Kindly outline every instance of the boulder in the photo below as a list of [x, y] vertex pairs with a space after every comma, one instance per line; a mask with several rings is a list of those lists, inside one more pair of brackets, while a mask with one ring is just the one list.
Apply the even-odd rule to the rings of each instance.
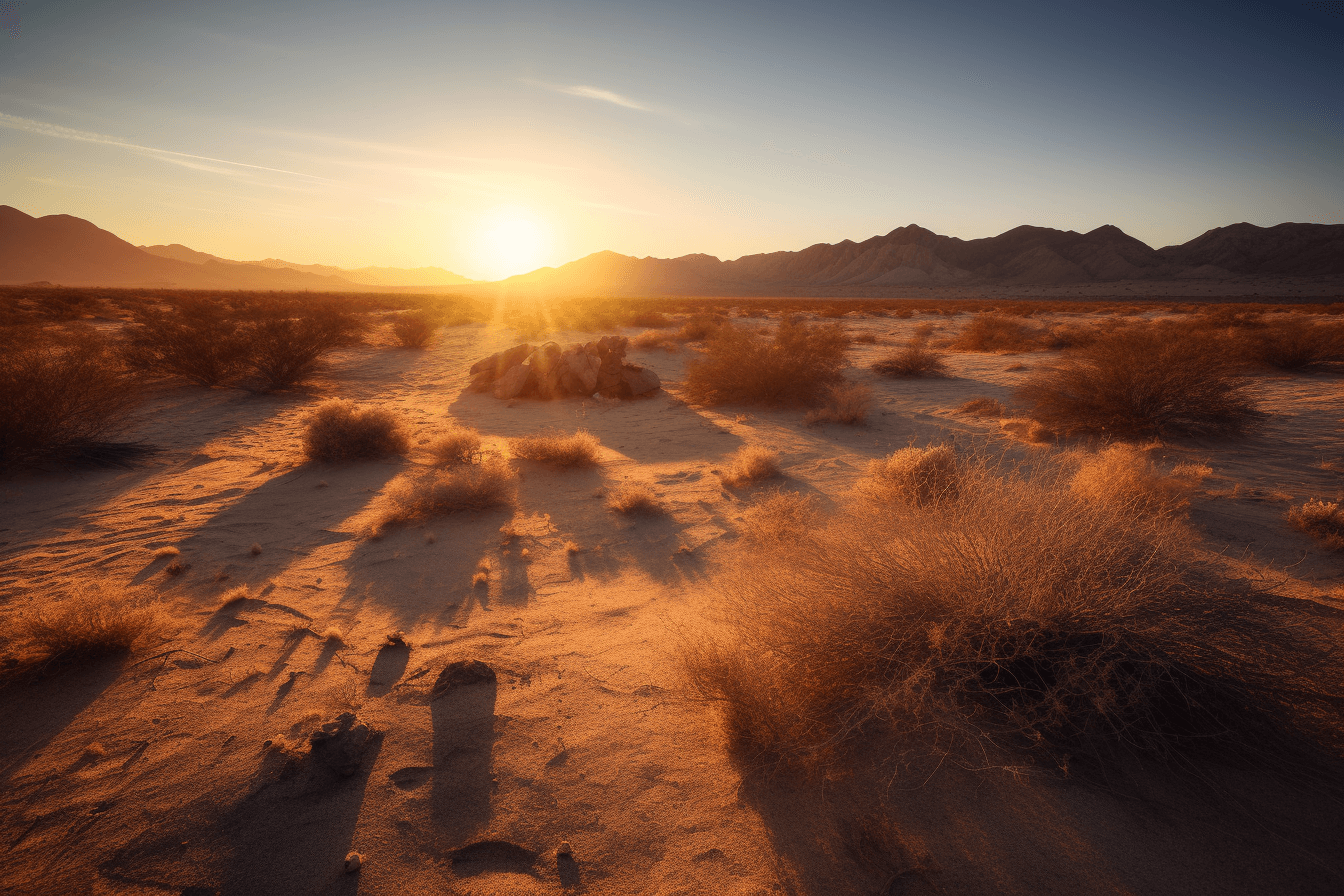
[[597, 355], [586, 353], [582, 346], [577, 346], [563, 354], [563, 370], [561, 378], [561, 385], [567, 394], [589, 396], [596, 390], [601, 361]]
[[660, 381], [657, 375], [650, 369], [628, 364], [622, 368], [621, 377], [622, 384], [632, 397], [642, 396], [657, 391], [660, 387]]
[[496, 682], [498, 677], [492, 668], [480, 660], [459, 660], [450, 663], [445, 667], [436, 680], [431, 692], [431, 699], [437, 699], [457, 687]]
[[490, 391], [497, 378], [496, 372], [493, 368], [489, 368], [476, 372], [471, 381], [468, 387], [469, 391], [478, 392], [485, 392]]
[[496, 398], [502, 400], [510, 400], [517, 397], [535, 385], [534, 373], [528, 365], [519, 364], [508, 370], [495, 382], [493, 393]]
[[533, 346], [525, 343], [494, 354], [473, 364], [469, 370], [470, 374], [490, 373], [493, 379], [502, 376], [506, 371], [525, 360], [533, 352]]

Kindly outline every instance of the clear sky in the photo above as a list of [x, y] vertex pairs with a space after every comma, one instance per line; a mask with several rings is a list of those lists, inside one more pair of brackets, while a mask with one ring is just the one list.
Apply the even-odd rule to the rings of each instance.
[[225, 257], [344, 265], [441, 266], [473, 278], [494, 278], [602, 250], [665, 257], [703, 251], [723, 258], [871, 236], [912, 222], [963, 239], [990, 236], [1022, 223], [1082, 231], [1110, 222], [1154, 246], [1178, 243], [1228, 223], [1344, 222], [1344, 4], [1320, 2], [1014, 2], [860, 3], [540, 2], [47, 2], [28, 0], [3, 15], [0, 33], [0, 201], [32, 214], [77, 214], [137, 244], [177, 242]]

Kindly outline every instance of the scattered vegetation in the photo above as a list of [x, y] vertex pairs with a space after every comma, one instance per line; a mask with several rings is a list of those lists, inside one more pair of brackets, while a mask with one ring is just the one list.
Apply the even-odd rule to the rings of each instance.
[[644, 485], [628, 484], [618, 487], [609, 494], [606, 503], [607, 510], [629, 515], [660, 515], [666, 513], [655, 493]]
[[721, 326], [707, 342], [702, 356], [687, 362], [684, 390], [692, 400], [712, 405], [735, 402], [774, 405], [815, 404], [825, 396], [829, 388], [841, 381], [848, 339], [839, 324], [808, 324], [793, 318], [783, 319], [771, 337], [728, 324]]
[[450, 423], [429, 445], [429, 451], [437, 466], [471, 463], [481, 458], [482, 440], [479, 432], [474, 429]]
[[409, 449], [409, 438], [400, 416], [384, 407], [360, 407], [347, 400], [331, 399], [320, 404], [309, 416], [303, 436], [304, 453], [309, 460], [323, 462], [339, 462], [372, 459], [393, 455], [404, 455]]
[[127, 328], [123, 353], [128, 364], [135, 369], [157, 376], [179, 376], [206, 387], [213, 387], [230, 381], [243, 371], [248, 353], [247, 337], [236, 316], [223, 303], [200, 299], [189, 299], [167, 308], [147, 308], [137, 314], [133, 325]]
[[140, 404], [141, 389], [104, 338], [87, 331], [59, 334], [32, 331], [25, 340], [0, 350], [0, 470], [47, 461], [74, 459], [111, 463], [122, 462], [132, 446], [121, 446], [108, 442], [131, 423], [130, 413]]
[[1344, 328], [1336, 321], [1318, 322], [1295, 315], [1279, 315], [1275, 321], [1245, 331], [1243, 338], [1249, 349], [1250, 356], [1257, 364], [1283, 370], [1309, 369], [1344, 362]]
[[922, 448], [910, 447], [896, 451], [886, 458], [870, 462], [866, 478], [859, 487], [862, 494], [880, 503], [901, 502], [919, 507], [934, 505], [954, 500], [958, 497], [960, 474], [956, 454], [950, 446], [940, 445]]
[[1082, 455], [1077, 458], [1077, 467], [1070, 481], [1071, 491], [1082, 500], [1112, 504], [1136, 513], [1153, 514], [1175, 514], [1188, 507], [1190, 497], [1210, 470], [1204, 465], [1180, 465], [1167, 474], [1160, 470], [1143, 449], [1127, 444], [1110, 445], [1098, 453]]
[[290, 388], [304, 382], [314, 374], [326, 356], [336, 349], [357, 343], [366, 325], [362, 320], [347, 312], [330, 306], [311, 306], [300, 309], [289, 308], [278, 302], [250, 306], [244, 336], [248, 346], [246, 368], [258, 378], [262, 391], [273, 391]]
[[505, 461], [491, 457], [480, 464], [455, 466], [447, 469], [400, 477], [389, 486], [385, 494], [384, 505], [373, 526], [373, 534], [377, 535], [390, 525], [423, 520], [439, 515], [512, 506], [516, 499], [517, 475]]
[[441, 324], [436, 314], [424, 309], [402, 312], [392, 323], [391, 331], [403, 348], [424, 348], [434, 336]]
[[1319, 540], [1327, 547], [1336, 551], [1344, 551], [1344, 512], [1339, 503], [1313, 500], [1287, 511], [1286, 519], [1292, 527]]
[[1040, 334], [1039, 330], [1020, 319], [993, 313], [980, 313], [971, 318], [954, 338], [947, 343], [947, 347], [957, 351], [991, 353], [1010, 353], [1036, 350], [1039, 345]]
[[1085, 432], [1121, 437], [1203, 435], [1229, 435], [1243, 432], [1260, 417], [1245, 379], [1212, 338], [1166, 328], [1146, 327], [1118, 330], [1089, 345], [1067, 351], [1059, 364], [1037, 369], [1015, 395], [1030, 409], [1030, 416], [1050, 428], [1063, 433]]
[[681, 341], [674, 335], [654, 330], [645, 330], [631, 339], [631, 345], [639, 349], [649, 350], [657, 348], [661, 348], [669, 352], [680, 351]]
[[986, 397], [969, 400], [957, 408], [958, 412], [980, 417], [1004, 417], [1007, 413], [1006, 408], [996, 399]]
[[595, 465], [598, 461], [600, 444], [597, 438], [584, 429], [571, 434], [558, 431], [548, 431], [529, 436], [509, 440], [509, 447], [514, 456], [558, 467], [569, 468]]
[[72, 664], [128, 653], [143, 643], [161, 634], [165, 626], [164, 615], [158, 606], [135, 594], [108, 586], [78, 590], [24, 617], [19, 628], [27, 663], [44, 667], [56, 664]]
[[948, 374], [944, 354], [930, 347], [927, 339], [917, 336], [909, 340], [905, 347], [884, 357], [873, 364], [873, 370], [886, 376], [902, 378], [927, 377], [942, 377]]
[[805, 424], [810, 426], [829, 423], [851, 425], [856, 425], [865, 423], [872, 399], [872, 389], [866, 385], [858, 383], [841, 383], [829, 388], [827, 398], [824, 405], [807, 413], [804, 419]]
[[721, 313], [713, 312], [706, 312], [692, 315], [682, 323], [675, 337], [679, 342], [703, 341], [717, 333], [722, 326], [730, 325], [727, 317]]
[[1339, 750], [1340, 708], [1333, 702], [1344, 676], [1331, 644], [1281, 615], [1289, 611], [1222, 575], [1190, 548], [1188, 530], [1166, 518], [1078, 496], [1068, 471], [970, 460], [961, 464], [956, 499], [858, 505], [821, 527], [807, 528], [780, 550], [737, 566], [722, 586], [723, 622], [700, 633], [683, 653], [692, 692], [718, 703], [733, 751], [748, 762], [809, 768], [823, 775], [843, 761], [846, 746], [859, 736], [966, 745], [978, 753], [1011, 748], [1066, 768], [1072, 757], [1106, 758], [1123, 752], [1169, 760], [1209, 751], [1257, 765], [1284, 757], [1286, 744]]
[[744, 511], [741, 528], [744, 535], [758, 543], [766, 545], [784, 545], [794, 538], [802, 535], [816, 524], [820, 515], [815, 502], [810, 496], [775, 489]]
[[748, 445], [738, 450], [730, 459], [728, 470], [720, 475], [724, 485], [734, 488], [738, 488], [781, 476], [778, 455], [775, 451], [759, 445]]

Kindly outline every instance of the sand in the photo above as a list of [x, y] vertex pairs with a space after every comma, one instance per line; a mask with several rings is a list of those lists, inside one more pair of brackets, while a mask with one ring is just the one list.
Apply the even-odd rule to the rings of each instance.
[[[1332, 893], [1344, 891], [1344, 809], [1337, 799], [1244, 775], [1214, 777], [1231, 802], [1214, 803], [1136, 772], [1124, 794], [1029, 769], [941, 763], [896, 771], [879, 755], [848, 779], [821, 781], [761, 777], [728, 761], [713, 708], [688, 700], [680, 690], [675, 650], [715, 609], [715, 572], [733, 560], [742, 512], [760, 491], [724, 489], [716, 473], [743, 444], [778, 449], [789, 487], [838, 502], [871, 460], [903, 446], [947, 440], [1035, 451], [955, 408], [972, 397], [1006, 398], [1025, 370], [1049, 356], [950, 354], [948, 379], [885, 381], [866, 366], [929, 319], [846, 319], [882, 342], [853, 348], [851, 378], [872, 384], [877, 402], [868, 426], [804, 427], [801, 411], [692, 407], [677, 396], [686, 352], [631, 351], [660, 375], [667, 390], [643, 401], [503, 401], [463, 391], [470, 362], [518, 342], [515, 333], [489, 324], [448, 328], [426, 352], [367, 345], [343, 351], [309, 392], [275, 397], [171, 385], [155, 393], [133, 435], [163, 449], [133, 470], [48, 471], [0, 480], [0, 619], [4, 629], [72, 584], [139, 585], [172, 610], [170, 637], [130, 657], [0, 689], [0, 893], [647, 893]], [[1307, 601], [1329, 626], [1344, 620], [1344, 561], [1282, 523], [1289, 505], [1344, 492], [1344, 385], [1335, 373], [1256, 377], [1269, 421], [1249, 439], [1161, 445], [1155, 455], [1213, 467], [1191, 513], [1211, 552], [1274, 581], [1284, 600]], [[589, 429], [603, 444], [600, 466], [566, 472], [515, 460], [522, 478], [517, 508], [444, 517], [367, 537], [385, 487], [429, 461], [426, 457], [331, 466], [304, 462], [299, 447], [302, 415], [331, 394], [403, 411], [422, 445], [449, 419], [479, 428], [490, 448], [547, 426]], [[304, 763], [309, 732], [349, 710], [379, 732], [354, 776], [332, 779]], [[649, 486], [669, 513], [627, 517], [605, 509], [604, 492], [626, 482]], [[434, 679], [449, 661], [485, 661], [498, 679], [430, 699]], [[365, 857], [358, 873], [343, 872], [349, 851]], [[221, 609], [223, 597], [243, 585], [248, 597]], [[598, 334], [557, 333], [562, 344]]]

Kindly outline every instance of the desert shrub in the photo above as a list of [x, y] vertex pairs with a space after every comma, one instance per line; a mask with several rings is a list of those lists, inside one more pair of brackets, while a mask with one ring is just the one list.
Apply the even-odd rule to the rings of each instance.
[[1281, 316], [1268, 325], [1247, 331], [1243, 336], [1252, 360], [1261, 365], [1284, 370], [1305, 369], [1344, 361], [1344, 327], [1334, 322], [1319, 323], [1296, 316], [1287, 317]]
[[728, 470], [721, 474], [721, 480], [727, 486], [737, 488], [781, 476], [777, 453], [763, 446], [755, 445], [742, 447], [730, 459]]
[[159, 608], [145, 599], [115, 588], [92, 587], [76, 590], [71, 594], [23, 617], [20, 626], [21, 642], [28, 662], [42, 665], [73, 663], [128, 653], [164, 630], [164, 616]]
[[1089, 432], [1124, 437], [1155, 435], [1225, 435], [1243, 432], [1260, 417], [1243, 376], [1227, 357], [1222, 346], [1208, 337], [1164, 328], [1148, 327], [1122, 330], [1107, 335], [1087, 346], [1065, 352], [1060, 364], [1036, 369], [1015, 395], [1030, 409], [1030, 417], [1059, 432]]
[[425, 309], [401, 313], [392, 323], [392, 331], [403, 348], [423, 348], [429, 343], [440, 325], [438, 317]]
[[955, 452], [950, 446], [941, 445], [922, 448], [910, 447], [896, 451], [887, 457], [869, 462], [866, 478], [860, 484], [860, 493], [880, 503], [902, 502], [920, 507], [952, 501], [958, 498], [960, 473]]
[[319, 404], [309, 415], [303, 436], [304, 453], [309, 460], [324, 462], [338, 462], [371, 459], [392, 455], [405, 454], [409, 449], [409, 440], [403, 421], [395, 412], [380, 407], [360, 407], [348, 400], [332, 399]]
[[1077, 458], [1077, 468], [1070, 481], [1070, 488], [1075, 495], [1084, 500], [1108, 503], [1142, 513], [1175, 514], [1188, 506], [1190, 496], [1207, 473], [1207, 467], [1196, 465], [1183, 465], [1166, 474], [1160, 470], [1142, 449], [1129, 445], [1120, 444], [1110, 446], [1097, 453]]
[[768, 545], [785, 545], [793, 538], [801, 535], [817, 524], [819, 513], [812, 497], [776, 489], [748, 508], [744, 513], [741, 527], [743, 534], [757, 543]]
[[517, 475], [505, 460], [490, 458], [480, 464], [456, 466], [448, 469], [400, 477], [389, 486], [372, 528], [375, 536], [390, 525], [426, 519], [434, 516], [512, 506], [516, 500]]
[[435, 465], [446, 466], [456, 464], [471, 463], [480, 456], [482, 441], [480, 434], [476, 430], [450, 423], [431, 443], [428, 449], [434, 459]]
[[1061, 350], [1089, 345], [1096, 341], [1107, 332], [1114, 330], [1114, 326], [1107, 326], [1094, 323], [1087, 324], [1059, 324], [1051, 326], [1037, 337], [1039, 347], [1054, 350]]
[[909, 341], [905, 347], [882, 358], [872, 365], [874, 370], [884, 375], [894, 377], [904, 377], [947, 376], [947, 370], [944, 354], [930, 347], [925, 339], [917, 336]]
[[588, 466], [598, 463], [600, 442], [596, 437], [583, 429], [571, 434], [558, 431], [548, 431], [529, 436], [509, 440], [509, 447], [514, 456], [564, 468]]
[[808, 412], [805, 416], [805, 424], [809, 426], [830, 423], [853, 425], [861, 424], [866, 420], [872, 399], [872, 389], [866, 385], [858, 383], [842, 383], [830, 387], [825, 402], [821, 407]]
[[720, 328], [728, 324], [728, 320], [725, 315], [714, 313], [698, 313], [692, 315], [684, 321], [677, 333], [675, 338], [682, 342], [705, 340], [716, 333]]
[[1344, 552], [1344, 511], [1337, 502], [1327, 502], [1319, 500], [1312, 500], [1289, 510], [1285, 518], [1292, 527], [1322, 541], [1330, 549]]
[[262, 390], [271, 391], [289, 388], [304, 382], [316, 372], [325, 357], [338, 348], [356, 344], [365, 325], [351, 313], [327, 306], [292, 308], [277, 303], [256, 305], [249, 309], [242, 333], [248, 347], [245, 365], [259, 379]]
[[154, 375], [181, 376], [207, 388], [219, 385], [233, 379], [245, 366], [249, 349], [248, 342], [237, 318], [221, 302], [205, 300], [182, 300], [168, 309], [144, 309], [136, 315], [134, 324], [127, 329], [123, 354], [131, 367]]
[[1040, 331], [1019, 319], [992, 313], [981, 313], [973, 316], [947, 345], [950, 349], [967, 352], [1016, 352], [1031, 351], [1040, 347]]
[[1224, 576], [1195, 550], [1185, 529], [1165, 518], [1137, 514], [1074, 494], [1067, 473], [975, 462], [963, 469], [959, 500], [915, 505], [894, 501], [878, 514], [867, 503], [791, 540], [787, 548], [732, 564], [718, 588], [722, 619], [713, 619], [683, 650], [690, 691], [718, 704], [732, 750], [744, 760], [827, 770], [843, 760], [843, 748], [860, 735], [918, 748], [932, 739], [945, 751], [959, 742], [976, 751], [1014, 749], [1061, 765], [1080, 755], [1104, 759], [1122, 753], [1177, 760], [1212, 751], [1259, 765], [1290, 744], [1339, 750], [1340, 708], [1333, 702], [1344, 675], [1325, 637], [1281, 614], [1292, 612]]
[[623, 485], [609, 493], [606, 502], [607, 509], [623, 514], [644, 515], [659, 515], [665, 512], [656, 495], [646, 486], [638, 485]]
[[703, 355], [687, 363], [684, 389], [693, 400], [713, 405], [735, 402], [775, 405], [814, 404], [826, 394], [827, 389], [841, 380], [848, 340], [839, 324], [813, 325], [789, 318], [781, 321], [772, 337], [728, 325], [721, 327], [707, 343]]
[[676, 336], [654, 330], [646, 330], [632, 338], [631, 343], [636, 348], [648, 350], [656, 348], [661, 348], [669, 352], [674, 352], [680, 350], [680, 342]]
[[120, 448], [108, 441], [131, 423], [130, 415], [141, 399], [140, 388], [106, 340], [91, 332], [65, 333], [59, 336], [33, 331], [31, 339], [0, 353], [0, 470], [43, 461], [82, 457], [91, 461], [118, 462]]
[[959, 412], [979, 417], [1003, 417], [1006, 413], [1005, 407], [996, 399], [984, 397], [970, 400], [964, 403], [958, 408]]

